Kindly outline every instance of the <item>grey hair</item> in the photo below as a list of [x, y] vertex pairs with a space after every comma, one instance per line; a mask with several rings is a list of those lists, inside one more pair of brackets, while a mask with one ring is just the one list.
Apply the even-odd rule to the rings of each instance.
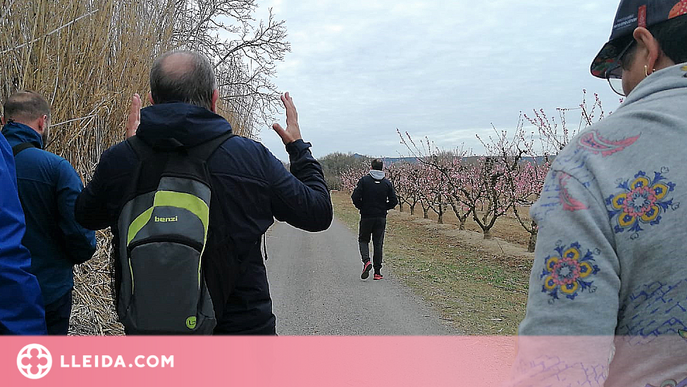
[[[213, 67], [209, 60], [203, 55], [197, 52], [185, 50], [166, 52], [154, 61], [150, 74], [150, 82], [151, 92], [154, 103], [158, 104], [174, 102], [184, 102], [211, 110], [213, 92], [216, 87], [216, 82]], [[169, 59], [174, 56], [182, 56], [175, 61]]]

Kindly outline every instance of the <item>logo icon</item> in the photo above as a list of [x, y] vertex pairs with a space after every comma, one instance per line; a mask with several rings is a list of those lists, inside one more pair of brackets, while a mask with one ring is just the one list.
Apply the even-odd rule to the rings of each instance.
[[186, 326], [190, 329], [192, 330], [196, 328], [196, 325], [197, 321], [196, 316], [192, 316], [186, 319]]
[[33, 379], [40, 379], [47, 375], [52, 366], [52, 357], [47, 348], [39, 344], [29, 344], [21, 349], [17, 357], [17, 366], [19, 370], [26, 378]]

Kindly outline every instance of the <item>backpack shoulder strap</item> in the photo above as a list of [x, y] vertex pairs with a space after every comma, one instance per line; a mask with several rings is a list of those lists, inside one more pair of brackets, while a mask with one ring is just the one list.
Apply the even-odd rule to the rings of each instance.
[[30, 148], [35, 148], [35, 146], [30, 142], [25, 142], [12, 147], [13, 154], [16, 158], [17, 154], [18, 154], [24, 150]]
[[139, 158], [139, 160], [143, 160], [146, 156], [154, 153], [154, 151], [151, 147], [138, 137], [135, 135], [125, 140], [130, 144], [130, 145]]
[[189, 149], [189, 154], [206, 161], [215, 151], [218, 147], [222, 145], [225, 141], [231, 138], [236, 136], [236, 135], [228, 131], [212, 139], [200, 144], [193, 147]]

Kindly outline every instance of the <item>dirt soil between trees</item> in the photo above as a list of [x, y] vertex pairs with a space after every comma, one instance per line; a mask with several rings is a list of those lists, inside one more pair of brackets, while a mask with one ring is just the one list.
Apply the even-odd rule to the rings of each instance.
[[[467, 229], [465, 230], [459, 230], [456, 224], [450, 223], [438, 224], [435, 220], [419, 218], [406, 212], [391, 211], [389, 215], [392, 219], [403, 221], [409, 221], [423, 226], [427, 229], [458, 240], [464, 245], [470, 247], [476, 251], [496, 256], [513, 257], [525, 259], [533, 259], [534, 253], [528, 252], [525, 245], [511, 242], [509, 240], [515, 241], [519, 237], [528, 238], [528, 234], [514, 231], [505, 226], [499, 227], [497, 231], [492, 233], [497, 236], [491, 239], [485, 239], [480, 232]], [[521, 226], [516, 222], [510, 221], [510, 227]]]

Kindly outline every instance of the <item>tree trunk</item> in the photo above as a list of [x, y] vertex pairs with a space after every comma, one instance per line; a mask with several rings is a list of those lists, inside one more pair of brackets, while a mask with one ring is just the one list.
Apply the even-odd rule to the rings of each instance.
[[429, 218], [428, 213], [428, 209], [424, 209], [423, 207], [423, 217], [424, 219], [428, 219]]
[[465, 227], [466, 219], [460, 219], [459, 231], [460, 230], [465, 230]]
[[413, 206], [410, 206], [410, 214], [413, 215], [414, 215], [415, 205], [411, 205]]
[[399, 211], [402, 212], [403, 212], [403, 203], [399, 201]]
[[442, 224], [444, 223], [443, 220], [443, 213], [439, 213], [438, 216], [438, 224]]
[[532, 228], [530, 232], [530, 237], [528, 245], [528, 252], [534, 252], [535, 250], [537, 237], [538, 233], [538, 229], [535, 223], [536, 222], [532, 222]]
[[491, 240], [492, 238], [491, 230], [489, 229], [483, 229], [483, 233], [484, 235], [483, 239]]

